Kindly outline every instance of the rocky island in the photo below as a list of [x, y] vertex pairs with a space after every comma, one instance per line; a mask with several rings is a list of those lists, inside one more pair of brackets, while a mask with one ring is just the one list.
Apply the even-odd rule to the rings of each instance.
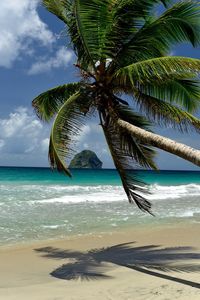
[[69, 168], [80, 168], [97, 169], [101, 169], [103, 164], [94, 152], [89, 150], [83, 150], [83, 151], [75, 155], [73, 159], [72, 159], [70, 163]]

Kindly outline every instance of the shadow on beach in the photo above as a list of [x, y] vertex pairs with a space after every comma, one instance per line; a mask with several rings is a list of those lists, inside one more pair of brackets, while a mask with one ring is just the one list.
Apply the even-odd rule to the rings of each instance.
[[111, 263], [117, 266], [122, 266], [149, 275], [180, 283], [189, 286], [200, 289], [200, 283], [186, 280], [169, 275], [170, 272], [200, 272], [200, 254], [195, 252], [193, 247], [175, 247], [163, 248], [158, 245], [151, 245], [138, 247], [134, 246], [134, 241], [129, 243], [119, 244], [106, 248], [96, 249], [86, 252], [82, 252], [66, 250], [50, 247], [46, 247], [35, 249], [38, 252], [44, 257], [51, 259], [64, 260], [68, 260], [69, 262], [62, 265], [50, 273], [53, 276], [60, 279], [69, 280], [79, 279], [86, 280], [102, 279], [103, 278], [108, 279], [112, 278], [104, 273], [109, 270], [110, 266], [107, 263]]

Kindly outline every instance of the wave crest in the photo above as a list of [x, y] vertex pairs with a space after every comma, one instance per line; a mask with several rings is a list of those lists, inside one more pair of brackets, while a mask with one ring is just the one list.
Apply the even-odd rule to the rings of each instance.
[[[1, 200], [0, 204], [10, 201], [15, 202], [29, 202], [30, 204], [39, 203], [51, 203], [55, 202], [68, 203], [93, 202], [99, 203], [106, 202], [112, 202], [128, 200], [123, 189], [122, 186], [102, 185], [90, 186], [72, 185], [74, 186], [54, 185], [20, 185], [12, 186], [12, 190], [6, 185], [1, 185]], [[200, 196], [200, 185], [194, 184], [167, 186], [154, 184], [147, 187], [150, 193], [144, 196], [150, 200], [159, 200], [176, 199], [188, 197], [188, 196], [193, 197]]]

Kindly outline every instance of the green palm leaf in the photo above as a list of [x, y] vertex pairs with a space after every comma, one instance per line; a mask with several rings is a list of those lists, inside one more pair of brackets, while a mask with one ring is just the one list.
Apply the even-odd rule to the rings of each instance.
[[50, 12], [54, 14], [61, 20], [68, 25], [70, 22], [71, 15], [72, 11], [72, 1], [70, 0], [42, 0], [43, 4], [46, 8]]
[[79, 83], [68, 83], [70, 84], [65, 84], [61, 86], [58, 86], [47, 91], [37, 96], [32, 102], [32, 104], [36, 112], [37, 116], [41, 119], [46, 121], [50, 121], [52, 118], [58, 111], [63, 104], [67, 101], [69, 97], [76, 93], [80, 88], [81, 84]]
[[170, 45], [174, 42], [186, 42], [190, 41], [193, 46], [197, 46], [200, 42], [200, 10], [199, 3], [194, 1], [184, 1], [177, 3], [169, 9], [160, 17], [158, 23], [154, 24], [157, 26], [160, 24], [163, 36], [169, 41]]
[[135, 86], [137, 87], [133, 87], [130, 81], [124, 85], [117, 81], [113, 82], [114, 88], [114, 92], [119, 94], [124, 93], [131, 94], [129, 95], [134, 96], [134, 91], [138, 89], [141, 92], [149, 96], [155, 97], [155, 98], [172, 103], [178, 104], [178, 106], [182, 107], [188, 111], [189, 113], [193, 113], [197, 111], [199, 107], [200, 103], [200, 98], [199, 81], [194, 79], [196, 78], [195, 74], [182, 74], [177, 76], [179, 77], [173, 75], [169, 78], [163, 81], [153, 80], [144, 84], [136, 83]]
[[75, 16], [75, 8], [74, 1], [68, 0], [43, 0], [43, 4], [50, 12], [54, 14], [67, 25], [68, 33], [70, 37], [71, 41], [72, 48], [74, 49], [76, 56], [77, 54], [78, 60], [79, 62], [83, 63], [86, 67], [91, 64], [91, 58], [89, 54], [85, 52], [85, 46], [81, 37], [79, 31], [77, 27], [77, 22]]
[[166, 8], [171, 2], [171, 0], [142, 0], [144, 1], [138, 0], [123, 0], [119, 1], [115, 1], [114, 0], [115, 4], [114, 8], [116, 12], [114, 13], [120, 17], [126, 17], [126, 16], [134, 18], [144, 18], [144, 19], [149, 16], [149, 14], [154, 7], [155, 5], [162, 3]]
[[[120, 142], [121, 140], [121, 147], [122, 151], [130, 157], [135, 160], [136, 164], [138, 164], [141, 166], [146, 168], [157, 169], [157, 168], [154, 162], [155, 153], [156, 152], [149, 147], [149, 146], [144, 144], [140, 141], [136, 139], [129, 133], [124, 131], [120, 128], [117, 125], [117, 123], [113, 123], [116, 127], [116, 131], [118, 131]], [[150, 124], [147, 120], [135, 113], [128, 107], [124, 105], [119, 104], [115, 106], [115, 110], [116, 118], [119, 118], [136, 126], [145, 130], [151, 131], [150, 130]]]
[[139, 85], [138, 88], [141, 92], [145, 94], [156, 98], [162, 100], [167, 101], [171, 103], [175, 103], [185, 108], [188, 112], [193, 113], [199, 108], [200, 102], [200, 97], [199, 82], [195, 80], [187, 79], [177, 79], [172, 77], [172, 78], [167, 80], [163, 82], [156, 82], [148, 83], [144, 85]]
[[151, 96], [145, 94], [139, 91], [135, 93], [135, 97], [139, 106], [140, 110], [145, 112], [147, 118], [157, 124], [167, 126], [173, 126], [174, 128], [178, 128], [179, 130], [183, 132], [187, 132], [188, 130], [193, 128], [199, 132], [200, 130], [200, 120], [194, 116], [187, 112], [182, 110], [179, 108], [171, 104]]
[[110, 9], [112, 16], [113, 21], [112, 22], [112, 26], [110, 31], [107, 35], [108, 42], [109, 40], [110, 45], [114, 45], [112, 53], [110, 56], [113, 59], [115, 59], [116, 54], [120, 51], [124, 44], [125, 43], [130, 40], [130, 38], [137, 32], [137, 28], [142, 26], [144, 24], [144, 20], [145, 16], [149, 14], [149, 10], [155, 3], [155, 1], [143, 1], [143, 2], [136, 0], [132, 0], [126, 1], [120, 0], [122, 1], [113, 1], [113, 5]]
[[83, 107], [88, 108], [91, 100], [78, 92], [71, 96], [63, 105], [58, 112], [52, 127], [50, 139], [49, 152], [49, 157], [50, 163], [52, 168], [56, 168], [59, 172], [63, 172], [70, 176], [70, 173], [66, 165], [65, 160], [71, 156], [74, 152], [73, 148], [75, 141], [77, 135], [81, 132], [81, 128], [83, 128], [85, 118], [85, 114], [81, 112]]
[[126, 132], [119, 129], [119, 138], [121, 142], [121, 148], [124, 154], [131, 157], [131, 158], [135, 160], [135, 164], [140, 166], [144, 168], [148, 168], [152, 169], [157, 170], [157, 168], [153, 160], [155, 153], [152, 149], [138, 140], [137, 140], [130, 134]]
[[107, 50], [108, 42], [106, 38], [105, 39], [108, 30], [109, 32], [113, 22], [112, 15], [109, 10], [109, 6], [111, 2], [110, 0], [85, 0], [83, 1], [79, 0], [75, 0], [76, 6], [76, 14], [77, 24], [78, 30], [85, 48], [85, 50], [91, 58], [94, 64], [101, 59], [106, 58], [109, 54]]
[[110, 150], [114, 163], [119, 174], [125, 191], [128, 197], [129, 203], [135, 202], [136, 204], [142, 211], [151, 213], [151, 205], [139, 192], [145, 193], [149, 192], [145, 189], [144, 184], [140, 179], [139, 181], [134, 171], [133, 172], [129, 158], [126, 153], [125, 154], [121, 147], [121, 142], [118, 134], [115, 129], [111, 122], [108, 127], [102, 126], [106, 140]]
[[94, 62], [109, 58], [113, 58], [125, 40], [135, 32], [134, 26], [129, 25], [136, 23], [142, 24], [145, 22], [140, 18], [145, 16], [154, 5], [162, 2], [166, 4], [168, 1], [144, 1], [142, 2], [137, 0], [123, 1], [101, 0], [84, 0], [86, 1], [75, 0], [75, 8], [77, 23], [77, 27], [83, 44], [88, 55], [92, 58]]
[[176, 4], [169, 9], [158, 18], [147, 18], [144, 24], [130, 39], [126, 40], [123, 46], [120, 50], [115, 60], [118, 66], [125, 66], [138, 61], [166, 55], [174, 43], [186, 42], [190, 42], [193, 46], [197, 46], [200, 42], [200, 8], [198, 2], [184, 1]]
[[182, 78], [182, 74], [183, 75], [191, 73], [192, 76], [194, 76], [194, 72], [199, 73], [200, 69], [200, 60], [198, 59], [174, 56], [168, 57], [163, 57], [146, 60], [132, 64], [126, 67], [120, 69], [116, 72], [114, 77], [120, 82], [124, 85], [131, 82], [133, 86], [137, 81], [140, 84], [145, 84], [154, 80], [158, 80], [162, 82], [167, 79], [168, 79], [172, 76], [174, 76]]

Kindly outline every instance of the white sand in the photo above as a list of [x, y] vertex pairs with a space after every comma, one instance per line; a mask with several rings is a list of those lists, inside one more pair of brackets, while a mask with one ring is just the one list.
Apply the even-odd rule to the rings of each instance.
[[[179, 299], [184, 300], [200, 300], [200, 225], [188, 226], [184, 225], [176, 228], [170, 227], [139, 229], [98, 236], [74, 237], [66, 241], [48, 241], [32, 245], [10, 247], [0, 249], [0, 300], [65, 300], [98, 300], [102, 299], [111, 300], [152, 300], [156, 299], [169, 300]], [[90, 249], [96, 249], [89, 253]]]

